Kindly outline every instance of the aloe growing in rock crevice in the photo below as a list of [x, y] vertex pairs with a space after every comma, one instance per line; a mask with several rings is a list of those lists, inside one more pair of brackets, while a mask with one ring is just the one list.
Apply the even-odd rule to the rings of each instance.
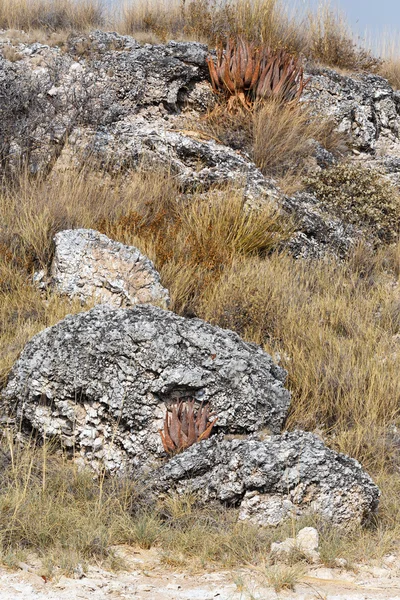
[[210, 421], [210, 417], [214, 416], [210, 411], [210, 405], [202, 403], [195, 411], [195, 401], [191, 400], [186, 402], [181, 401], [173, 403], [167, 411], [164, 421], [164, 425], [163, 429], [159, 431], [162, 441], [164, 449], [168, 455], [172, 455], [182, 451], [195, 443], [208, 438], [218, 418]]
[[223, 95], [228, 101], [229, 108], [233, 107], [238, 100], [245, 108], [250, 108], [255, 102], [269, 99], [281, 101], [287, 103], [297, 103], [307, 83], [304, 78], [304, 73], [301, 59], [282, 49], [274, 51], [268, 46], [257, 47], [239, 36], [238, 38], [228, 40], [225, 49], [221, 45], [217, 50], [217, 59], [215, 64], [211, 56], [207, 59], [211, 80], [214, 92]]

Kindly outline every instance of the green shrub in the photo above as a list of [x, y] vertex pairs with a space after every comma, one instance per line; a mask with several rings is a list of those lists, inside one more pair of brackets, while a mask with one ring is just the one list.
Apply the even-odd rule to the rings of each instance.
[[358, 165], [344, 163], [321, 172], [314, 176], [306, 179], [306, 184], [319, 200], [345, 221], [360, 227], [370, 229], [374, 237], [385, 242], [392, 242], [398, 235], [400, 220], [400, 198], [394, 187], [377, 172]]

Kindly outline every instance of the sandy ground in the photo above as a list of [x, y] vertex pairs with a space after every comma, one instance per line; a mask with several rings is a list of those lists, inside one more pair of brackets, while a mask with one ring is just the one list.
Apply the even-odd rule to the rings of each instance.
[[89, 567], [86, 573], [80, 573], [74, 578], [61, 577], [57, 580], [46, 582], [40, 575], [40, 569], [22, 563], [20, 568], [16, 573], [0, 567], [0, 600], [71, 600], [80, 599], [101, 600], [110, 599], [168, 600], [273, 600], [278, 598], [293, 600], [400, 600], [400, 561], [392, 559], [392, 563], [381, 567], [369, 567], [359, 566], [355, 572], [351, 571], [321, 567], [308, 568], [293, 591], [283, 591], [276, 593], [267, 583], [261, 569], [249, 568], [232, 571], [221, 571], [192, 573], [175, 571], [161, 564], [156, 551], [138, 552], [132, 549], [124, 548], [123, 553], [128, 570], [123, 572], [111, 573], [96, 567]]

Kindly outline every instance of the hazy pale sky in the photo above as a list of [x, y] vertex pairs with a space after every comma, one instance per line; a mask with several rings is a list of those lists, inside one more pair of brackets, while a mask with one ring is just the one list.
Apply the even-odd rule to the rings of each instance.
[[[375, 37], [387, 31], [389, 31], [395, 34], [400, 34], [400, 0], [336, 0], [331, 4], [334, 6], [339, 6], [342, 11], [347, 15], [352, 26], [358, 32], [363, 35], [366, 33]], [[317, 6], [320, 0], [311, 0], [311, 6]]]

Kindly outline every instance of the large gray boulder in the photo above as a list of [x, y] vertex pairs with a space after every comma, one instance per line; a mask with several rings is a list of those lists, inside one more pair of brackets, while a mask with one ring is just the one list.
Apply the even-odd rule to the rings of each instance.
[[84, 229], [60, 231], [54, 238], [55, 248], [51, 271], [51, 282], [59, 292], [73, 298], [77, 297], [83, 302], [93, 300], [97, 303], [106, 303], [116, 307], [129, 307], [137, 304], [152, 303], [165, 308], [169, 301], [168, 291], [161, 286], [159, 274], [154, 267], [153, 263], [137, 249], [112, 240], [97, 231]]
[[174, 457], [153, 474], [153, 488], [158, 493], [173, 489], [179, 493], [189, 492], [196, 493], [203, 502], [214, 500], [239, 508], [239, 518], [263, 525], [276, 525], [288, 518], [296, 518], [303, 515], [314, 514], [337, 525], [353, 526], [364, 523], [377, 509], [380, 491], [357, 461], [345, 455], [332, 451], [314, 434], [296, 431], [259, 439], [226, 439], [222, 436], [217, 436], [193, 446], [181, 454]]
[[246, 343], [235, 333], [212, 326], [198, 319], [186, 319], [151, 305], [142, 305], [132, 309], [112, 309], [106, 305], [100, 305], [87, 312], [66, 317], [63, 321], [35, 336], [27, 345], [12, 370], [8, 384], [3, 393], [3, 400], [25, 429], [47, 438], [56, 437], [94, 469], [103, 463], [108, 471], [115, 471], [148, 465], [164, 454], [159, 433], [168, 403], [179, 398], [192, 398], [210, 403], [218, 418], [218, 429], [225, 432], [250, 433], [266, 429], [272, 432], [279, 432], [288, 411], [290, 395], [283, 385], [286, 375], [259, 346]]

